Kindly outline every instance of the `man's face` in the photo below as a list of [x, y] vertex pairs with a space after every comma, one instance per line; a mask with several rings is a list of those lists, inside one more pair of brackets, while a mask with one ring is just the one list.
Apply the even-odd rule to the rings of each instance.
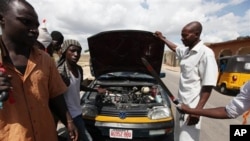
[[76, 64], [78, 62], [81, 55], [81, 49], [82, 51], [81, 47], [76, 46], [72, 45], [66, 50], [66, 57], [67, 61], [71, 64]]
[[2, 32], [3, 38], [8, 38], [12, 41], [18, 44], [20, 44], [20, 46], [24, 45], [29, 47], [34, 44], [38, 36], [38, 25], [39, 27], [38, 17], [34, 9], [25, 3], [20, 1], [14, 1], [9, 4], [9, 10], [2, 15], [1, 21], [3, 21], [2, 25]]
[[181, 35], [182, 37], [181, 39], [184, 45], [188, 47], [193, 47], [199, 38], [198, 37], [196, 33], [194, 32], [189, 28], [184, 28], [182, 31]]

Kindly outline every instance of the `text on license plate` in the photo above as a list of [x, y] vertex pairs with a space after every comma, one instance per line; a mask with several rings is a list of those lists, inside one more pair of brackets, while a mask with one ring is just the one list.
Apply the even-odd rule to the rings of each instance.
[[111, 129], [110, 128], [109, 133], [110, 138], [117, 138], [128, 139], [132, 139], [133, 133], [133, 131], [131, 130], [117, 129]]

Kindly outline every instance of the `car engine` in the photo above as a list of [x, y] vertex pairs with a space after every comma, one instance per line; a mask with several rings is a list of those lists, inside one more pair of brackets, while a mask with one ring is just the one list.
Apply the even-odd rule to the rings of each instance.
[[158, 87], [159, 86], [154, 85], [152, 86], [141, 86], [135, 87], [137, 86], [129, 87], [109, 87], [105, 89], [109, 90], [104, 94], [98, 94], [96, 97], [96, 105], [102, 106], [109, 105], [113, 105], [125, 103], [128, 104], [142, 104], [157, 103], [161, 103], [162, 101], [161, 93]]

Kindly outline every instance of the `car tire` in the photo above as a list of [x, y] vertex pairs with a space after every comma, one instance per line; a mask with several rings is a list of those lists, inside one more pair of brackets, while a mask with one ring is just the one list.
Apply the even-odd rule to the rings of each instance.
[[226, 94], [228, 90], [227, 89], [225, 84], [222, 84], [219, 89], [222, 94]]

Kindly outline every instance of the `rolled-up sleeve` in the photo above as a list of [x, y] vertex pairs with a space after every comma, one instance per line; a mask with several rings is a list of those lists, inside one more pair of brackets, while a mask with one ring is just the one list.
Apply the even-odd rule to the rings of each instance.
[[232, 118], [236, 118], [241, 115], [245, 112], [250, 109], [250, 82], [249, 80], [246, 84], [241, 87], [240, 92], [237, 96], [232, 99], [228, 105], [226, 105], [226, 109], [228, 117]]

